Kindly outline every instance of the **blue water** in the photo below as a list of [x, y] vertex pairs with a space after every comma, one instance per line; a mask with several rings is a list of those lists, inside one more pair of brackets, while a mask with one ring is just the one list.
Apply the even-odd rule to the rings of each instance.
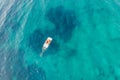
[[[120, 0], [0, 0], [0, 80], [120, 80]], [[53, 40], [48, 49], [44, 53], [43, 57], [40, 57], [42, 46], [44, 42], [49, 35]]]

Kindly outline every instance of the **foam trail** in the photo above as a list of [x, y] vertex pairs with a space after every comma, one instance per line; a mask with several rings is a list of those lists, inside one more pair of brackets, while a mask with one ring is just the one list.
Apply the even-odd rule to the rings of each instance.
[[42, 50], [41, 54], [40, 52], [40, 57], [42, 57], [44, 52], [46, 51], [44, 50]]

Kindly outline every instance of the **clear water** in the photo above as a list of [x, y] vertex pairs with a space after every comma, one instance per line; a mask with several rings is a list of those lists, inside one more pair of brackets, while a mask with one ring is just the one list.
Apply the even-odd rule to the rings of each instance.
[[[120, 0], [0, 0], [0, 80], [120, 80]], [[52, 36], [53, 40], [51, 44], [45, 53], [43, 57], [40, 57], [41, 48], [44, 42], [48, 36]]]

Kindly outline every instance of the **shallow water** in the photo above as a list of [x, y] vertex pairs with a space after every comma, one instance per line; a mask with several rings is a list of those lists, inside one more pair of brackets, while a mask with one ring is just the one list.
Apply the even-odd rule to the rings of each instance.
[[[87, 0], [8, 0], [0, 1], [0, 62], [0, 80], [119, 80], [120, 78], [120, 20], [120, 1], [118, 0]], [[43, 57], [40, 57], [41, 48], [44, 42], [48, 36], [52, 36], [53, 40], [46, 52], [45, 52]]]

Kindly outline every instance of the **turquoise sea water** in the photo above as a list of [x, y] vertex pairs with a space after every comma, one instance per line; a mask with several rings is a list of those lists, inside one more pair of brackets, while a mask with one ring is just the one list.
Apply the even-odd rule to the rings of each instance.
[[[0, 0], [0, 80], [120, 80], [120, 0]], [[43, 57], [40, 57], [41, 48], [44, 42], [48, 36], [52, 36], [53, 40], [46, 52], [45, 52]]]

